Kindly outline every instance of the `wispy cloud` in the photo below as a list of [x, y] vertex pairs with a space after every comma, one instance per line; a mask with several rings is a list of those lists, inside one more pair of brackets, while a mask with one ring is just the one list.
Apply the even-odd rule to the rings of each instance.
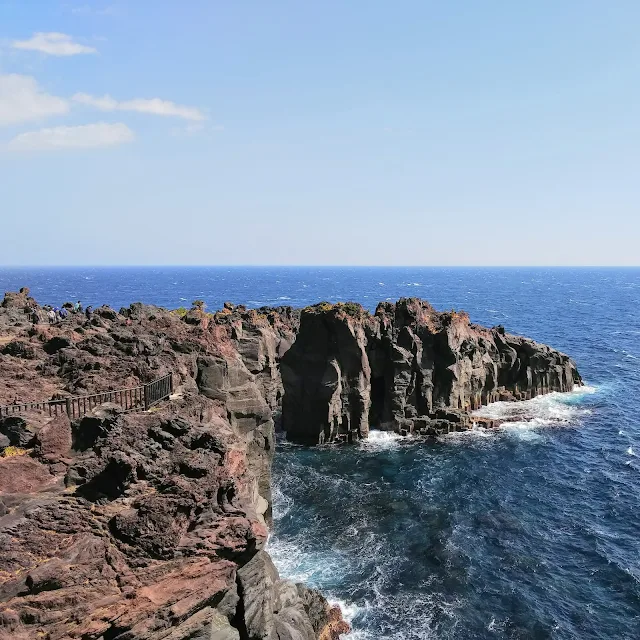
[[71, 36], [61, 33], [51, 32], [47, 33], [39, 32], [33, 35], [30, 39], [21, 41], [13, 41], [12, 46], [16, 49], [38, 51], [47, 55], [60, 56], [70, 56], [82, 54], [94, 54], [98, 51], [94, 48], [74, 42]]
[[63, 115], [69, 111], [69, 105], [66, 100], [49, 94], [43, 91], [33, 77], [15, 74], [0, 75], [0, 126], [5, 126], [43, 119], [52, 116]]
[[11, 151], [33, 151], [75, 149], [85, 149], [115, 146], [133, 141], [135, 137], [134, 133], [123, 123], [107, 123], [101, 122], [93, 124], [77, 126], [63, 126], [24, 133], [17, 136], [7, 144], [7, 148]]
[[126, 101], [118, 101], [108, 95], [97, 97], [82, 93], [78, 93], [73, 96], [72, 100], [78, 103], [96, 108], [103, 111], [131, 111], [169, 117], [176, 117], [195, 122], [202, 122], [206, 120], [205, 114], [199, 108], [180, 105], [170, 101], [164, 100], [158, 98], [146, 99], [139, 98]]

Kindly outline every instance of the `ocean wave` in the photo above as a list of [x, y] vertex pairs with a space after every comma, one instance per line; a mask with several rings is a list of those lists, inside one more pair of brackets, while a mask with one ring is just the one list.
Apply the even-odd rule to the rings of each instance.
[[493, 429], [487, 429], [475, 422], [472, 430], [443, 436], [448, 440], [462, 440], [470, 437], [488, 438], [501, 434], [506, 434], [521, 441], [538, 442], [545, 440], [541, 430], [546, 427], [572, 426], [579, 424], [582, 418], [593, 413], [590, 408], [582, 405], [585, 398], [596, 393], [599, 388], [585, 385], [567, 393], [554, 392], [521, 402], [496, 402], [480, 408], [472, 413], [472, 417], [486, 418], [501, 421], [500, 427]]
[[273, 501], [272, 499], [273, 511], [273, 515], [274, 519], [280, 519], [286, 516], [290, 511], [293, 506], [294, 502], [293, 498], [287, 495], [278, 484], [274, 484], [272, 491]]
[[578, 417], [591, 414], [591, 409], [580, 405], [584, 398], [597, 392], [597, 387], [584, 386], [578, 388], [571, 392], [564, 393], [554, 392], [521, 402], [496, 402], [483, 407], [473, 412], [472, 416], [494, 419], [503, 421], [503, 425], [509, 423], [533, 423], [539, 426], [557, 424], [570, 424]]
[[376, 449], [386, 449], [398, 447], [403, 441], [406, 441], [406, 437], [400, 435], [394, 432], [370, 429], [368, 438], [359, 442], [360, 446], [369, 450]]

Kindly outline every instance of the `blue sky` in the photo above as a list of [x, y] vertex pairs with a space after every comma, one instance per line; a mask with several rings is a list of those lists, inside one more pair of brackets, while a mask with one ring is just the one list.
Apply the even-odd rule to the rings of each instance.
[[161, 0], [109, 1], [0, 0], [0, 218], [3, 237], [0, 264], [291, 264], [458, 265], [640, 265], [640, 2], [577, 0], [523, 2], [491, 1], [283, 1]]

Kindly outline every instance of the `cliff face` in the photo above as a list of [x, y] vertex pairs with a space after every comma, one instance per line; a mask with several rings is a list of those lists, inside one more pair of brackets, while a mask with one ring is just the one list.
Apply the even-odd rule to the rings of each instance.
[[308, 444], [365, 438], [370, 426], [406, 433], [429, 435], [468, 428], [471, 424], [470, 412], [493, 401], [527, 399], [552, 391], [569, 391], [582, 380], [569, 356], [528, 339], [508, 334], [500, 327], [488, 329], [470, 323], [468, 315], [463, 312], [438, 313], [427, 302], [416, 299], [401, 299], [397, 304], [381, 303], [372, 317], [356, 304], [334, 305], [320, 304], [302, 311], [297, 339], [282, 359], [281, 367], [284, 390], [282, 424], [290, 439]]
[[213, 317], [195, 309], [183, 318], [165, 310], [137, 304], [119, 312], [101, 307], [90, 322], [77, 315], [56, 326], [32, 325], [23, 311], [36, 303], [25, 294], [7, 295], [0, 311], [0, 404], [85, 394], [138, 385], [173, 371], [177, 394], [146, 413], [125, 413], [117, 406], [104, 404], [79, 421], [36, 412], [0, 418], [0, 587], [0, 638], [29, 638], [101, 640], [272, 639], [308, 640], [336, 638], [349, 627], [318, 592], [280, 579], [265, 549], [270, 508], [270, 469], [274, 446], [272, 411], [282, 393], [277, 366], [278, 353], [288, 348], [298, 320], [286, 309], [263, 314], [227, 309]]

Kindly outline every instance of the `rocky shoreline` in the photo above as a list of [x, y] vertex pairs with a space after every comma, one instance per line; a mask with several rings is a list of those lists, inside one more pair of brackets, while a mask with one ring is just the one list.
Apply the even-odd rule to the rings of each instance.
[[438, 312], [428, 302], [414, 298], [404, 298], [395, 303], [380, 303], [373, 316], [354, 303], [331, 305], [321, 303], [303, 310], [295, 343], [282, 358], [281, 367], [284, 386], [283, 425], [289, 439], [308, 444], [359, 439], [367, 436], [370, 425], [404, 434], [431, 436], [470, 429], [475, 421], [489, 427], [499, 426], [497, 422], [471, 416], [473, 411], [492, 402], [525, 400], [554, 391], [565, 392], [583, 384], [575, 364], [567, 355], [529, 339], [507, 333], [501, 325], [489, 329], [473, 324], [465, 312]]
[[370, 426], [426, 437], [472, 427], [471, 411], [494, 400], [518, 400], [553, 391], [569, 391], [582, 380], [569, 357], [530, 340], [471, 324], [465, 313], [438, 313], [420, 299], [402, 299], [396, 304], [381, 303], [373, 316], [356, 304], [321, 304], [301, 310], [285, 307], [251, 310], [230, 304], [210, 315], [198, 303], [190, 310], [171, 311], [137, 303], [119, 311], [98, 307], [90, 321], [77, 314], [57, 325], [31, 324], [28, 311], [38, 305], [27, 290], [6, 294], [0, 310], [0, 405], [89, 394], [147, 383], [165, 374], [173, 373], [175, 394], [148, 412], [132, 413], [106, 403], [78, 421], [39, 412], [0, 418], [0, 638], [127, 640], [335, 639], [349, 630], [339, 611], [315, 590], [280, 579], [265, 549], [271, 512], [271, 470], [276, 428], [285, 429], [289, 438], [304, 445], [366, 439]]

